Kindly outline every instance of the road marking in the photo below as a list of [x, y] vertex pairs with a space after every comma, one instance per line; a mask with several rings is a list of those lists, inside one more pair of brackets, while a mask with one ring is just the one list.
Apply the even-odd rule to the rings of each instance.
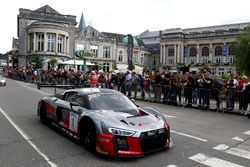
[[187, 134], [180, 132], [176, 132], [178, 131], [171, 130], [171, 132], [177, 134], [187, 137], [191, 138], [204, 142], [208, 142], [208, 140], [206, 139], [201, 138], [197, 137]]
[[172, 164], [167, 166], [165, 167], [179, 167], [177, 166]]
[[233, 138], [232, 139], [232, 140], [239, 141], [239, 142], [243, 142], [245, 140], [237, 136]]
[[176, 118], [176, 116], [175, 116], [164, 114], [165, 117], [170, 118]]
[[202, 164], [212, 167], [245, 167], [231, 162], [227, 161], [214, 157], [210, 157], [202, 153], [199, 153], [193, 156], [189, 157], [189, 159], [197, 162], [201, 164]]
[[50, 160], [36, 145], [32, 142], [30, 137], [19, 127], [18, 127], [8, 115], [0, 106], [0, 111], [2, 114], [11, 124], [21, 135], [35, 150], [36, 151], [44, 158], [51, 167], [57, 167], [57, 165]]
[[215, 147], [212, 148], [219, 151], [224, 151], [228, 149], [229, 147], [230, 146], [223, 144], [221, 144]]
[[247, 131], [243, 133], [246, 135], [250, 135], [250, 131]]
[[248, 151], [237, 148], [231, 148], [225, 151], [225, 152], [229, 154], [235, 155], [243, 158], [250, 159], [250, 152]]

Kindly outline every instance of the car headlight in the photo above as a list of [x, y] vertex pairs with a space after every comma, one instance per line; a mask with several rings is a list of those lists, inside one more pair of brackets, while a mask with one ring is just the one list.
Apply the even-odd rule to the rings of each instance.
[[109, 128], [109, 132], [114, 135], [121, 136], [131, 136], [135, 134], [137, 132], [134, 131], [121, 129], [115, 128]]
[[0, 82], [5, 82], [5, 80], [0, 80]]

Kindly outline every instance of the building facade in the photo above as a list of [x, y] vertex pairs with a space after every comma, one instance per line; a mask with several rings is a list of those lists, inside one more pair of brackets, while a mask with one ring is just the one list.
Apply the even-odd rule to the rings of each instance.
[[160, 43], [161, 43], [161, 48], [160, 61], [161, 65], [167, 69], [170, 67], [175, 67], [181, 64], [201, 68], [204, 66], [208, 66], [210, 69], [212, 74], [225, 74], [229, 72], [235, 73], [236, 71], [234, 65], [235, 51], [237, 43], [237, 36], [242, 33], [248, 25], [248, 23], [243, 23], [239, 24], [234, 24], [215, 26], [198, 28], [184, 29], [176, 29], [175, 31], [169, 30], [162, 31]]
[[49, 6], [47, 5], [33, 11], [26, 9], [19, 9], [19, 14], [17, 18], [18, 22], [18, 41], [19, 45], [18, 52], [18, 67], [27, 66], [31, 66], [33, 62], [33, 58], [35, 54], [41, 55], [43, 62], [43, 66], [46, 70], [49, 66], [48, 62], [52, 59], [56, 59], [58, 62], [68, 60], [66, 59], [72, 58], [75, 38], [76, 17], [69, 15], [63, 15], [54, 10]]

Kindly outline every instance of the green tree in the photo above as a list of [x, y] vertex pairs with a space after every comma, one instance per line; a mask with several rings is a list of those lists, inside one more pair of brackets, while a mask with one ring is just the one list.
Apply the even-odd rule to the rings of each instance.
[[238, 70], [249, 76], [250, 74], [250, 59], [249, 61], [250, 55], [250, 26], [248, 26], [243, 34], [239, 35], [237, 39], [238, 45], [237, 43], [235, 59], [235, 64]]
[[55, 59], [53, 58], [47, 62], [53, 67], [59, 62]]
[[43, 61], [41, 55], [36, 52], [33, 56], [34, 67], [37, 68], [42, 68]]

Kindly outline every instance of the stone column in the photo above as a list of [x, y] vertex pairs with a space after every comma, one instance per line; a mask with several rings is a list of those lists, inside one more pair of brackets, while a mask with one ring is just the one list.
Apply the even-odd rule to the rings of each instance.
[[174, 65], [176, 65], [177, 57], [177, 46], [178, 45], [174, 44]]
[[34, 33], [33, 36], [34, 39], [32, 40], [34, 41], [33, 44], [33, 51], [34, 51], [38, 50], [36, 48], [36, 41], [37, 43], [36, 38], [36, 33]]
[[180, 53], [181, 58], [180, 56], [181, 63], [184, 63], [184, 46], [183, 42], [180, 46], [180, 51], [181, 55]]
[[66, 41], [66, 36], [64, 36], [63, 46], [64, 46], [63, 50], [64, 48], [63, 53], [66, 54], [66, 44], [67, 46]]
[[58, 37], [58, 34], [56, 32], [55, 45], [55, 52], [57, 53], [58, 52], [57, 48], [58, 44], [57, 46]]
[[197, 46], [197, 53], [196, 57], [197, 55], [196, 59], [196, 63], [200, 63], [200, 48], [198, 43]]
[[209, 59], [213, 64], [213, 55], [212, 57], [213, 53], [213, 47], [212, 43], [210, 43], [209, 50]]
[[163, 64], [163, 46], [165, 45], [161, 45], [160, 54], [160, 63]]
[[180, 52], [181, 54], [180, 49], [180, 44], [178, 44], [177, 47], [178, 52], [177, 59], [177, 63], [180, 63], [180, 54], [181, 56]]
[[166, 47], [168, 46], [164, 45], [163, 46], [163, 63], [165, 66], [166, 62]]
[[44, 52], [47, 52], [48, 50], [48, 42], [47, 33], [44, 33]]

